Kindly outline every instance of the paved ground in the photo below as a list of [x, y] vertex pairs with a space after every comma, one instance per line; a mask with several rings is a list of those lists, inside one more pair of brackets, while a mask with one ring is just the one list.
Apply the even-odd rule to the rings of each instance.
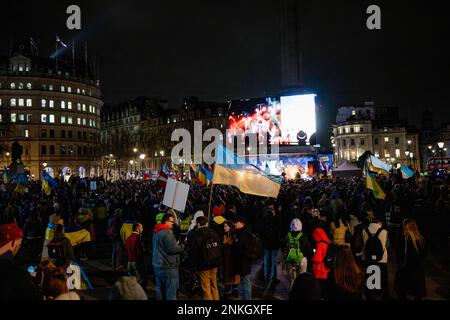
[[[126, 272], [116, 272], [111, 269], [109, 256], [111, 251], [109, 244], [97, 244], [94, 249], [96, 254], [101, 258], [84, 261], [80, 263], [87, 275], [95, 290], [85, 290], [80, 292], [83, 298], [89, 300], [108, 299], [111, 288], [119, 276], [126, 275]], [[426, 264], [426, 284], [428, 294], [426, 298], [434, 300], [450, 299], [450, 261], [435, 254], [430, 254], [427, 259]], [[260, 260], [253, 265], [251, 277], [253, 286], [253, 298], [256, 300], [287, 300], [289, 295], [289, 282], [287, 274], [282, 269], [282, 263], [278, 264], [278, 277], [280, 281], [277, 283], [265, 283], [262, 280], [262, 261]], [[151, 269], [148, 265], [148, 271], [147, 292], [150, 299], [154, 299], [154, 282], [151, 276]], [[392, 288], [395, 277], [396, 265], [389, 264], [389, 279], [391, 291], [391, 297], [395, 299], [396, 295]], [[198, 300], [202, 298], [199, 294], [187, 294], [186, 290], [181, 290], [179, 297], [181, 299], [185, 299]], [[237, 295], [228, 298], [233, 301], [240, 298]], [[150, 257], [146, 257], [146, 264], [150, 264]]]

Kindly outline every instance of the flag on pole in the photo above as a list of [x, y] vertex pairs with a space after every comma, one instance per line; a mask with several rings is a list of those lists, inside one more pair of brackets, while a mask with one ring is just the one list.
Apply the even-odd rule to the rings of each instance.
[[378, 158], [374, 156], [370, 155], [368, 163], [368, 169], [371, 171], [376, 172], [380, 174], [387, 175], [389, 175], [390, 171], [392, 168], [392, 166], [385, 163]]
[[42, 174], [42, 179], [46, 181], [51, 188], [56, 188], [58, 185], [57, 181], [49, 175], [47, 171], [44, 170]]
[[262, 171], [254, 165], [246, 164], [244, 160], [232, 152], [222, 145], [219, 144], [216, 151], [217, 156], [212, 181], [213, 184], [235, 185], [241, 192], [261, 196], [277, 198], [281, 187], [281, 179], [277, 179], [268, 176]]
[[207, 184], [207, 180], [206, 175], [202, 172], [200, 171], [199, 166], [195, 165], [196, 164], [191, 164], [191, 176], [194, 180], [197, 183], [203, 186]]
[[169, 174], [169, 171], [166, 164], [165, 163], [162, 167], [162, 171], [167, 174]]
[[167, 179], [168, 177], [166, 173], [161, 169], [161, 170], [157, 179], [156, 179], [158, 184], [160, 188], [164, 189], [165, 188], [167, 183]]
[[201, 171], [206, 177], [207, 181], [212, 181], [213, 174], [212, 173], [212, 172], [207, 169], [206, 165], [199, 165], [198, 167], [200, 172]]
[[414, 173], [410, 168], [403, 164], [400, 169], [402, 174], [403, 179], [407, 179], [413, 177], [414, 175]]
[[377, 182], [374, 175], [367, 170], [367, 166], [365, 170], [366, 188], [372, 190], [375, 198], [378, 199], [384, 200], [385, 198], [385, 194], [384, 192]]
[[43, 179], [41, 181], [41, 185], [42, 189], [47, 196], [49, 196], [51, 193], [51, 189], [47, 181]]

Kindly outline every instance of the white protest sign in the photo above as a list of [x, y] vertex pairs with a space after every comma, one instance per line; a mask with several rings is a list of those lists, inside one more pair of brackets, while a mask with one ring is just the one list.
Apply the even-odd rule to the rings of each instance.
[[175, 179], [167, 178], [167, 183], [163, 200], [163, 204], [166, 206], [174, 209], [181, 212], [184, 212], [189, 191], [189, 186], [188, 184], [177, 181]]

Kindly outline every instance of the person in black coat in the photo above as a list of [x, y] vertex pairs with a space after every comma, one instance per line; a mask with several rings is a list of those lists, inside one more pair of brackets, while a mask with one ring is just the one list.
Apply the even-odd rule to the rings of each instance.
[[259, 230], [264, 251], [264, 275], [265, 281], [277, 281], [277, 260], [280, 248], [282, 247], [282, 234], [281, 219], [274, 207], [274, 199], [269, 199], [266, 203], [266, 208], [264, 212]]
[[408, 294], [412, 296], [417, 300], [419, 300], [426, 296], [425, 274], [424, 263], [427, 252], [427, 247], [426, 242], [419, 232], [417, 225], [413, 219], [405, 219], [403, 224], [404, 232], [404, 236], [400, 241], [397, 254], [398, 262], [398, 267], [395, 280], [395, 289], [400, 299], [407, 299]]
[[23, 232], [15, 223], [0, 225], [0, 300], [38, 300], [39, 296], [38, 291], [30, 275], [14, 261], [14, 257], [19, 250], [22, 242]]
[[235, 223], [237, 240], [235, 244], [236, 256], [241, 258], [240, 262], [237, 267], [237, 271], [240, 276], [241, 294], [243, 300], [251, 300], [252, 291], [250, 277], [252, 260], [248, 252], [253, 237], [249, 229], [246, 225], [246, 219], [243, 217], [239, 217]]

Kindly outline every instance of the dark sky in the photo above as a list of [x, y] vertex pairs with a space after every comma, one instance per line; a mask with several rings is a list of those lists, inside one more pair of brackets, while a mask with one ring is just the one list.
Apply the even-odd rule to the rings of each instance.
[[[100, 69], [100, 77], [105, 103], [115, 103], [142, 95], [163, 97], [169, 99], [171, 106], [176, 108], [182, 96], [197, 95], [203, 99], [220, 100], [228, 98], [258, 97], [276, 94], [280, 88], [280, 45], [279, 0], [195, 0], [185, 1], [163, 0], [131, 1], [97, 0], [83, 1], [15, 1], [3, 5], [0, 15], [0, 33], [2, 54], [8, 54], [11, 36], [33, 36], [39, 46], [40, 55], [50, 55], [55, 45], [55, 33], [68, 43], [75, 37], [77, 53], [81, 55], [86, 40], [90, 55], [96, 54]], [[428, 107], [435, 115], [435, 122], [450, 121], [449, 102], [443, 96], [448, 89], [450, 73], [449, 60], [450, 20], [443, 1], [387, 1], [343, 0], [337, 1], [303, 0], [301, 4], [301, 35], [305, 86], [318, 93], [319, 109], [319, 126], [324, 130], [334, 118], [336, 108], [340, 105], [360, 104], [371, 99], [380, 105], [399, 106], [401, 117], [408, 117], [411, 124], [420, 124], [420, 113]], [[82, 31], [70, 31], [66, 29], [66, 7], [71, 4], [80, 5], [82, 12]], [[382, 30], [371, 31], [366, 28], [366, 7], [371, 4], [380, 5], [382, 12]]]

